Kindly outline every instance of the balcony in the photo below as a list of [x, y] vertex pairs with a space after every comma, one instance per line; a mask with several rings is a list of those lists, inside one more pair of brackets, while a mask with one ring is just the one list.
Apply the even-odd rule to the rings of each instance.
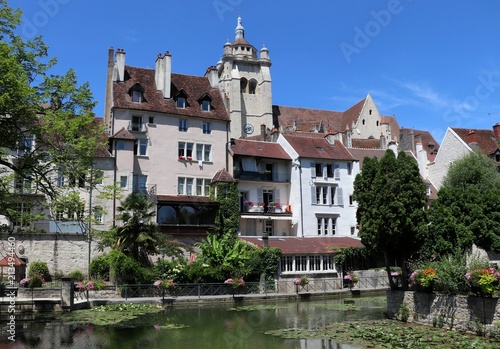
[[233, 170], [233, 178], [241, 180], [259, 181], [278, 182], [290, 182], [290, 174], [285, 172], [276, 172], [272, 171], [260, 172], [255, 172], [239, 170]]
[[79, 221], [56, 221], [50, 220], [52, 221], [45, 221], [35, 222], [34, 227], [37, 230], [42, 230], [50, 234], [85, 234], [86, 232], [87, 223]]
[[145, 123], [140, 122], [135, 122], [129, 121], [128, 127], [128, 131], [145, 133], [146, 131], [147, 133], [147, 127]]

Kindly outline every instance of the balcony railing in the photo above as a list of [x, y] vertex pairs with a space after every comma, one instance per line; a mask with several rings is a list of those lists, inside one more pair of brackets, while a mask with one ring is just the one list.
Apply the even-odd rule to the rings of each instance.
[[290, 182], [290, 174], [285, 172], [255, 172], [238, 170], [234, 170], [233, 175], [235, 179], [245, 180], [258, 181], [283, 182]]
[[139, 132], [147, 132], [147, 127], [145, 123], [141, 123], [129, 121], [128, 127], [128, 131]]

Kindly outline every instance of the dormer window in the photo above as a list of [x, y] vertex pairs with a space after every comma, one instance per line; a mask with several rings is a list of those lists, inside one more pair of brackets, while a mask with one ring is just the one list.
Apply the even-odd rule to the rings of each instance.
[[210, 100], [203, 100], [201, 105], [202, 107], [202, 111], [206, 111], [207, 112], [211, 111], [211, 104]]
[[129, 91], [129, 94], [131, 97], [132, 102], [136, 103], [140, 103], [144, 102], [144, 91], [143, 87], [139, 84], [135, 84]]
[[142, 101], [142, 93], [139, 91], [132, 91], [132, 102], [137, 103], [141, 103]]
[[185, 109], [186, 107], [186, 101], [185, 97], [183, 97], [179, 96], [178, 98], [177, 96], [177, 108]]

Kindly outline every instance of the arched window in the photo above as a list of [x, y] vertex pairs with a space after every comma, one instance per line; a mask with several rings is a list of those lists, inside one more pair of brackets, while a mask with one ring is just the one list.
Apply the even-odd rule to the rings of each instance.
[[362, 125], [365, 125], [365, 119], [362, 120]]
[[256, 93], [257, 81], [255, 79], [251, 79], [249, 83], [249, 94], [254, 94]]
[[377, 119], [376, 124], [376, 126], [379, 126], [379, 121]]
[[247, 93], [247, 88], [248, 82], [246, 78], [241, 78], [240, 81], [240, 92], [243, 93]]

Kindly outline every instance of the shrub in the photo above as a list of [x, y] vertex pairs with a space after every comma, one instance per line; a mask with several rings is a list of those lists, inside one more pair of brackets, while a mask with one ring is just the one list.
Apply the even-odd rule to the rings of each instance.
[[406, 322], [408, 321], [410, 314], [409, 308], [408, 307], [406, 303], [403, 303], [400, 308], [401, 321]]
[[51, 276], [46, 262], [36, 261], [35, 262], [31, 262], [29, 266], [28, 276], [31, 280], [35, 275], [41, 276], [39, 277], [42, 278], [46, 281], [51, 281]]
[[84, 277], [83, 278], [83, 273], [79, 270], [74, 270], [70, 272], [69, 276], [75, 280], [75, 281], [79, 282], [83, 281]]
[[466, 260], [465, 254], [458, 252], [454, 254], [446, 257], [433, 265], [439, 278], [438, 278], [435, 289], [443, 293], [454, 294], [465, 292], [467, 287], [465, 278], [463, 277], [467, 271]]
[[109, 280], [110, 264], [110, 263], [109, 259], [107, 255], [103, 255], [101, 256], [96, 257], [91, 261], [90, 266], [90, 276], [94, 278], [97, 278], [105, 280]]

